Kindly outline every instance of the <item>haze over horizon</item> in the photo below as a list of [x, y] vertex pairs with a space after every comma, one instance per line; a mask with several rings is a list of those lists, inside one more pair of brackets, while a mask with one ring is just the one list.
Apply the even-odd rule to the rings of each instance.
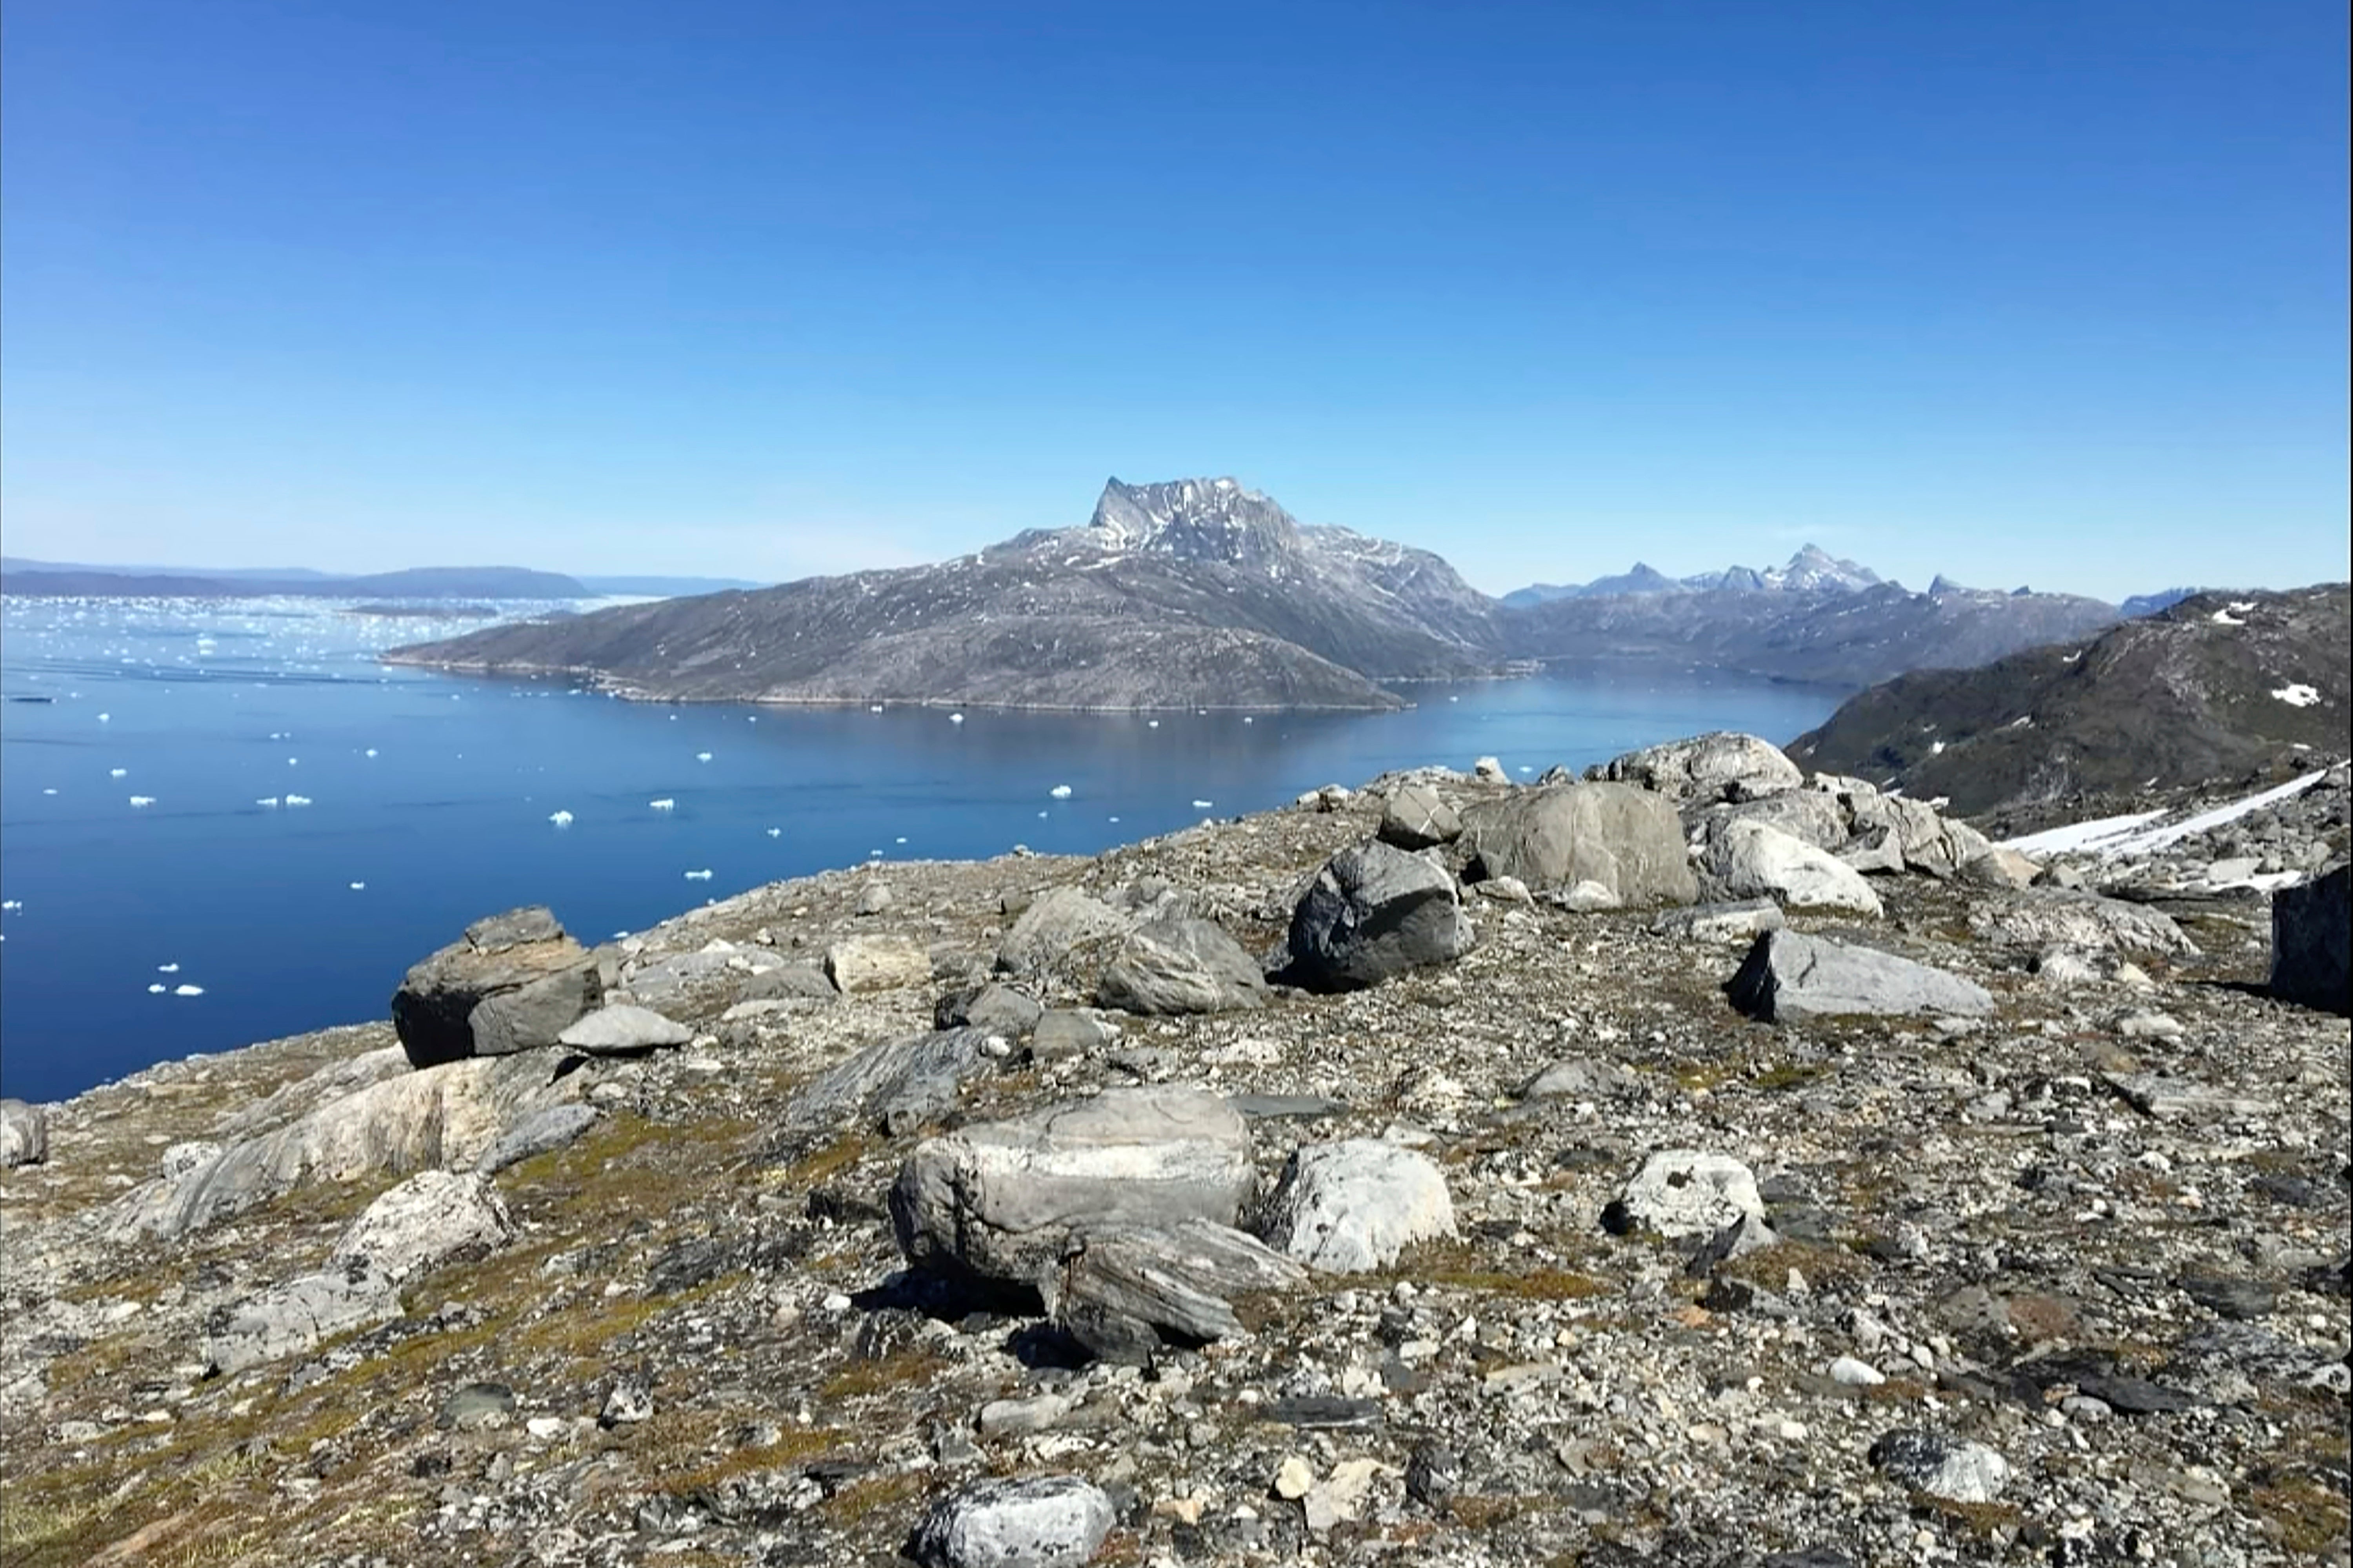
[[2348, 20], [2343, 5], [2008, 5], [1933, 13], [1848, 5], [1596, 7], [772, 7], [416, 6], [383, 15], [236, 1], [199, 10], [140, 1], [10, 9], [0, 62], [0, 478], [12, 557], [366, 572], [438, 563], [773, 580], [949, 557], [1029, 529], [1083, 523], [1103, 481], [1233, 475], [1297, 515], [1438, 551], [1488, 593], [1653, 565], [1671, 574], [1778, 563], [1808, 541], [1918, 589], [1933, 576], [2124, 597], [2177, 584], [2277, 587], [2348, 576]]

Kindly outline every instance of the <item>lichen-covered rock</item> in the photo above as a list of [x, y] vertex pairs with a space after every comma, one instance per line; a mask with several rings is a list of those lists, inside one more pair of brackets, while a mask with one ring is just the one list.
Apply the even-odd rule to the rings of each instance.
[[1980, 940], [2038, 951], [2058, 945], [2087, 953], [2120, 950], [2168, 955], [2196, 954], [2197, 946], [2163, 910], [2092, 893], [2056, 888], [2032, 888], [2006, 895], [1998, 901], [1972, 908], [1967, 919], [1970, 931]]
[[1102, 1489], [1077, 1477], [1060, 1476], [1018, 1479], [992, 1479], [972, 1483], [935, 1502], [914, 1530], [906, 1551], [923, 1568], [1075, 1568], [1095, 1555], [1116, 1517], [1110, 1499]]
[[1604, 1215], [1605, 1226], [1620, 1232], [1649, 1230], [1668, 1237], [1711, 1237], [1739, 1219], [1761, 1221], [1766, 1211], [1754, 1173], [1746, 1164], [1730, 1156], [1693, 1149], [1673, 1149], [1651, 1154]]
[[599, 1055], [621, 1055], [690, 1043], [694, 1031], [652, 1009], [630, 1004], [614, 1004], [596, 1008], [567, 1026], [558, 1036], [558, 1042], [566, 1047]]
[[1663, 796], [1622, 783], [1588, 783], [1536, 787], [1472, 805], [1463, 815], [1462, 846], [1469, 851], [1472, 878], [1514, 875], [1538, 893], [1574, 887], [1578, 881], [1598, 881], [1628, 907], [1694, 902], [1698, 895], [1682, 826], [1672, 804]]
[[1071, 1237], [1097, 1228], [1167, 1227], [1195, 1218], [1231, 1226], [1255, 1184], [1247, 1122], [1224, 1099], [1187, 1089], [1126, 1089], [1008, 1121], [976, 1124], [923, 1142], [908, 1156], [891, 1192], [891, 1211], [899, 1245], [910, 1263], [1027, 1286], [1063, 1257]]
[[1134, 915], [1117, 910], [1075, 888], [1059, 887], [1039, 895], [1017, 918], [1000, 945], [996, 961], [997, 970], [1017, 975], [1038, 975], [1060, 970], [1081, 946], [1123, 937], [1139, 923]]
[[1894, 954], [1789, 930], [1778, 930], [1759, 937], [1728, 987], [1732, 1001], [1744, 1012], [1770, 1022], [1856, 1015], [1936, 1014], [1978, 1016], [1993, 1010], [1992, 995], [1971, 981]]
[[1769, 897], [1793, 908], [1847, 910], [1876, 917], [1883, 913], [1883, 902], [1857, 870], [1831, 854], [1778, 829], [1756, 821], [1739, 820], [1726, 824], [1708, 848], [1705, 865], [1727, 893], [1736, 898]]
[[1215, 922], [1193, 917], [1164, 915], [1130, 932], [1105, 966], [1098, 984], [1097, 1002], [1103, 1007], [1146, 1015], [1204, 1014], [1264, 1006], [1269, 988], [1256, 961]]
[[498, 1191], [480, 1173], [429, 1170], [401, 1182], [375, 1199], [340, 1237], [331, 1256], [332, 1265], [362, 1266], [395, 1283], [461, 1253], [494, 1250], [512, 1237], [514, 1227]]
[[545, 907], [528, 907], [475, 921], [458, 942], [438, 951], [409, 969], [390, 1004], [395, 1028], [412, 1065], [423, 1068], [475, 1057], [499, 1056], [556, 1044], [563, 1030], [598, 1003], [603, 990], [596, 959], [565, 932]]
[[876, 934], [845, 938], [831, 944], [825, 953], [826, 973], [837, 989], [846, 994], [892, 990], [929, 984], [932, 975], [931, 959], [923, 944], [908, 936]]
[[1411, 1243], [1454, 1235], [1453, 1209], [1441, 1170], [1425, 1155], [1382, 1141], [1364, 1139], [1303, 1146], [1293, 1152], [1264, 1210], [1260, 1229], [1271, 1245], [1308, 1266], [1330, 1272], [1361, 1272], [1388, 1267]]
[[1451, 842], [1461, 835], [1461, 821], [1456, 811], [1427, 784], [1405, 784], [1390, 794], [1377, 834], [1381, 840], [1410, 852]]
[[2012, 1468], [1999, 1452], [1982, 1444], [1919, 1429], [1904, 1428], [1887, 1432], [1875, 1441], [1867, 1454], [1871, 1465], [1906, 1489], [1953, 1502], [1971, 1505], [1991, 1503], [2008, 1483]]
[[1588, 780], [1629, 783], [1662, 795], [1675, 803], [1750, 800], [1797, 788], [1803, 781], [1803, 772], [1777, 747], [1757, 736], [1729, 731], [1718, 731], [1639, 749], [1587, 770]]

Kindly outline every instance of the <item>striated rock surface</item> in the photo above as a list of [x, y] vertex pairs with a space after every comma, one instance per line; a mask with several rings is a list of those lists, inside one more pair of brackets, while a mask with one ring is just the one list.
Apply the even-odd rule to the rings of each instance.
[[1697, 896], [1682, 827], [1672, 805], [1660, 796], [1630, 785], [1611, 782], [1541, 786], [1474, 805], [1464, 813], [1462, 841], [1476, 878], [1515, 877], [1535, 891], [1565, 890], [1588, 881], [1599, 884], [1626, 907], [1693, 903]]

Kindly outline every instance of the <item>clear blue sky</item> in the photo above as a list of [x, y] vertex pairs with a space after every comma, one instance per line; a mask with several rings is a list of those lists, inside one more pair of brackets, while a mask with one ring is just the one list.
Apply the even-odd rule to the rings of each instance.
[[1103, 479], [1232, 473], [1296, 513], [1438, 549], [1490, 592], [1651, 563], [1675, 572], [1780, 558], [1809, 538], [1919, 586], [1933, 574], [2116, 595], [2179, 582], [2274, 585], [2348, 575], [2348, 21], [2342, 0], [2294, 3], [1279, 5], [501, 4], [11, 0], [0, 38], [0, 526], [9, 553], [79, 560], [362, 568], [459, 562], [775, 578], [949, 555], [1030, 526], [1083, 522]]

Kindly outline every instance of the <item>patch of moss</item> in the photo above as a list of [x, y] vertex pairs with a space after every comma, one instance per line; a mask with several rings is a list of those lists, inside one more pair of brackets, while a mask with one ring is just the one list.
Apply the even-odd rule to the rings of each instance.
[[2343, 1489], [2308, 1478], [2293, 1478], [2250, 1489], [2242, 1500], [2245, 1510], [2270, 1527], [2282, 1547], [2299, 1555], [2341, 1557], [2353, 1535], [2353, 1510]]
[[908, 1512], [908, 1506], [924, 1491], [927, 1478], [921, 1472], [898, 1472], [867, 1477], [844, 1486], [818, 1506], [819, 1510], [839, 1528], [872, 1512]]
[[828, 1400], [845, 1400], [875, 1394], [930, 1380], [947, 1366], [944, 1359], [925, 1350], [906, 1350], [874, 1360], [854, 1361], [828, 1378], [820, 1387], [820, 1395]]

